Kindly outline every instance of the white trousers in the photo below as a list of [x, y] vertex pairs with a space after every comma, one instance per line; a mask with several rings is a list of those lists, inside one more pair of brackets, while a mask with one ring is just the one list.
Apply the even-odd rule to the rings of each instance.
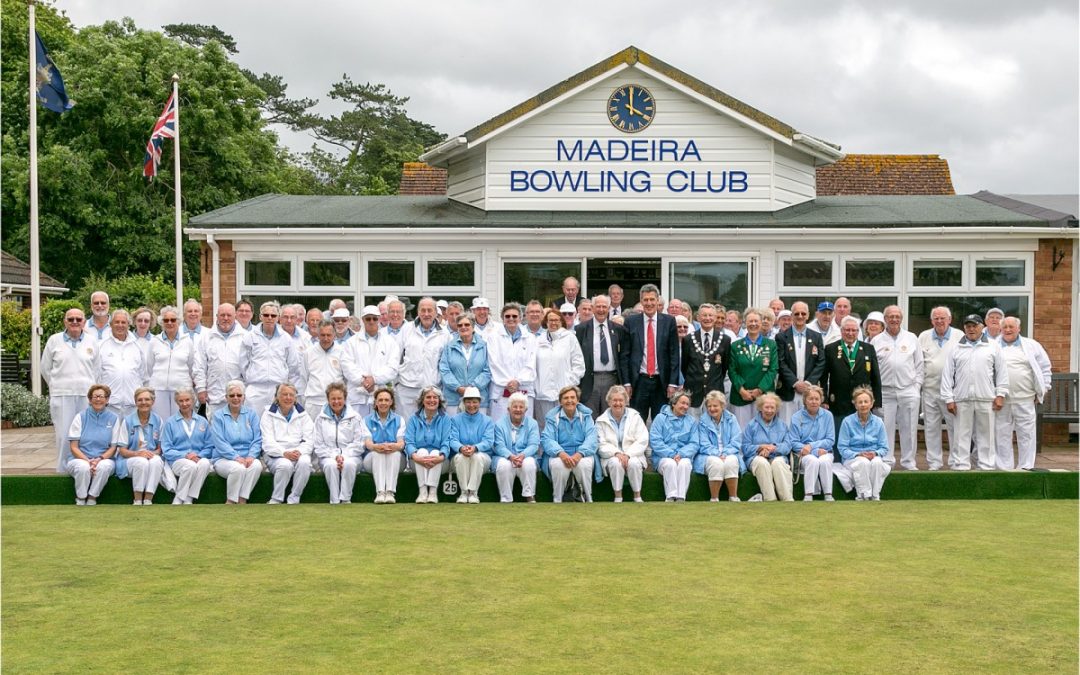
[[535, 496], [537, 463], [534, 457], [527, 457], [523, 460], [521, 468], [516, 468], [506, 457], [499, 460], [495, 473], [500, 495], [500, 502], [513, 502], [513, 486], [515, 478], [521, 483], [522, 488], [521, 493], [523, 498]]
[[[489, 406], [491, 419], [496, 423], [502, 418], [508, 416], [509, 397], [503, 397], [503, 388], [495, 385], [491, 385], [490, 390], [490, 401]], [[527, 395], [528, 401], [526, 416], [533, 417], [534, 397], [531, 393]]]
[[804, 476], [804, 495], [824, 494], [831, 495], [833, 484], [833, 456], [831, 452], [819, 457], [811, 454], [799, 458], [800, 469]]
[[950, 453], [955, 446], [954, 441], [954, 416], [949, 413], [938, 391], [923, 390], [922, 403], [924, 434], [924, 440], [926, 448], [926, 457], [930, 470], [936, 470], [942, 468], [943, 464], [942, 436], [942, 425], [946, 427]]
[[891, 468], [879, 457], [874, 457], [871, 461], [861, 456], [844, 462], [844, 466], [848, 467], [851, 471], [856, 494], [864, 499], [872, 497], [880, 497], [880, 490]]
[[802, 396], [796, 393], [794, 398], [791, 402], [782, 401], [780, 406], [779, 415], [786, 425], [790, 424], [791, 419], [796, 412], [804, 408]]
[[174, 397], [175, 392], [171, 390], [155, 390], [155, 400], [153, 406], [153, 411], [159, 415], [164, 422], [179, 412]]
[[126, 462], [132, 483], [133, 493], [154, 492], [161, 481], [164, 465], [160, 456], [155, 456], [149, 459], [142, 457], [127, 458]]
[[400, 384], [394, 387], [394, 393], [396, 401], [395, 406], [396, 411], [406, 420], [418, 411], [418, 403], [420, 388], [416, 387], [409, 387]]
[[991, 470], [995, 468], [995, 455], [996, 451], [994, 429], [994, 414], [991, 401], [957, 401], [954, 440], [950, 453], [950, 467], [954, 470], [969, 470], [971, 466], [970, 456], [973, 437], [976, 447], [978, 470]]
[[738, 457], [734, 455], [728, 455], [724, 456], [709, 456], [706, 460], [705, 469], [709, 481], [720, 481], [739, 477], [739, 466]]
[[67, 460], [71, 459], [70, 454], [68, 435], [71, 424], [75, 417], [89, 406], [89, 400], [84, 396], [51, 396], [49, 402], [51, 418], [53, 422], [56, 445], [58, 451], [56, 472], [62, 473], [67, 471]]
[[764, 501], [793, 501], [792, 490], [792, 474], [789, 464], [781, 457], [775, 458], [771, 461], [760, 456], [755, 456], [751, 463], [750, 470], [757, 480]]
[[916, 469], [917, 430], [919, 409], [921, 401], [918, 392], [911, 390], [884, 389], [882, 393], [883, 418], [887, 440], [888, 452], [884, 460], [891, 465], [895, 464], [894, 442], [896, 432], [899, 431], [900, 441], [900, 463], [903, 468], [911, 470]]
[[177, 478], [175, 493], [175, 499], [181, 502], [190, 503], [199, 498], [200, 493], [206, 478], [212, 468], [209, 460], [201, 457], [196, 463], [186, 458], [181, 458], [172, 462], [171, 469]]
[[646, 467], [647, 461], [644, 457], [633, 456], [628, 458], [627, 467], [623, 468], [622, 464], [617, 457], [612, 457], [604, 461], [603, 466], [604, 471], [610, 478], [613, 490], [619, 493], [623, 488], [625, 479], [629, 479], [630, 487], [634, 493], [640, 493], [642, 488], [643, 476]]
[[404, 456], [402, 452], [396, 452], [388, 454], [373, 452], [367, 452], [362, 461], [362, 470], [373, 475], [376, 493], [387, 492], [395, 493], [397, 488], [398, 476], [401, 470]]
[[[1024, 469], [1034, 469], [1036, 454], [1036, 408], [1034, 399], [1025, 401], [1006, 401], [1002, 409], [995, 414], [996, 460], [996, 465], [999, 470]], [[1014, 466], [1012, 438], [1015, 431], [1018, 461]]]
[[[441, 475], [448, 473], [448, 462], [444, 460], [430, 469], [424, 467], [414, 461], [414, 465], [417, 479], [418, 487], [422, 488], [426, 487], [438, 490]], [[437, 456], [441, 455], [437, 450], [419, 449], [414, 453], [420, 457]]]
[[682, 457], [678, 462], [671, 458], [662, 458], [658, 465], [658, 471], [663, 478], [666, 499], [685, 499], [689, 484], [692, 471], [692, 461]]
[[541, 431], [543, 430], [547, 413], [559, 405], [557, 401], [535, 400], [533, 403], [533, 410], [532, 412], [534, 420], [537, 421]]
[[96, 470], [92, 476], [89, 461], [72, 457], [66, 464], [67, 471], [74, 479], [76, 495], [77, 499], [97, 498], [103, 489], [109, 477], [113, 474], [115, 467], [114, 461], [110, 459], [102, 459], [98, 462]]
[[286, 501], [285, 491], [291, 478], [292, 482], [292, 488], [286, 502], [292, 504], [299, 504], [303, 492], [312, 472], [312, 464], [310, 455], [301, 454], [296, 463], [284, 457], [266, 457], [266, 464], [273, 477], [273, 488], [271, 500], [278, 502]]
[[553, 486], [553, 502], [561, 503], [571, 473], [576, 477], [586, 496], [586, 501], [591, 502], [593, 497], [591, 493], [593, 479], [594, 457], [584, 457], [572, 470], [565, 467], [560, 457], [549, 458], [549, 469]]
[[358, 465], [357, 459], [350, 457], [346, 457], [340, 470], [338, 468], [336, 458], [332, 458], [321, 460], [324, 476], [328, 487], [330, 504], [347, 503], [351, 502]]
[[273, 403], [274, 395], [277, 385], [273, 383], [251, 383], [246, 385], [245, 392], [245, 405], [251, 408], [260, 419], [269, 406]]
[[[755, 412], [755, 405], [751, 403], [740, 406], [729, 406], [727, 409], [733, 412], [741, 430], [745, 430], [748, 425], [753, 419]], [[738, 396], [737, 391], [732, 396]]]
[[135, 408], [134, 403], [129, 404], [119, 403], [110, 403], [107, 407], [107, 409], [113, 412], [122, 420], [126, 420], [126, 418], [135, 412]]
[[479, 489], [483, 473], [487, 471], [491, 464], [491, 457], [487, 454], [479, 451], [467, 457], [459, 453], [454, 456], [452, 462], [461, 490], [468, 492], [475, 492]]
[[258, 461], [253, 461], [250, 467], [245, 467], [237, 461], [225, 459], [219, 459], [214, 464], [215, 473], [226, 479], [227, 495], [227, 501], [237, 502], [241, 498], [248, 499], [262, 471], [263, 465]]

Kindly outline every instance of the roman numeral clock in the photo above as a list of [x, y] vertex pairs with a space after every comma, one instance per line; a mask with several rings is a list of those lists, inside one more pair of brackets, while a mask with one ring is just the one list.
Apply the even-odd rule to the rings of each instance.
[[614, 127], [624, 132], [633, 133], [640, 131], [648, 127], [653, 120], [655, 108], [655, 102], [650, 92], [645, 88], [638, 85], [630, 84], [616, 89], [609, 98], [607, 108], [608, 119]]

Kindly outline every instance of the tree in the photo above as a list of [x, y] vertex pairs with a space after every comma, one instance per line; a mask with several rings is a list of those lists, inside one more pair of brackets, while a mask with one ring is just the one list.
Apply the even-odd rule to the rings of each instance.
[[298, 99], [289, 99], [286, 95], [287, 85], [281, 76], [264, 73], [260, 76], [256, 76], [252, 71], [244, 69], [243, 73], [255, 86], [259, 87], [265, 95], [260, 107], [264, 114], [264, 119], [270, 124], [283, 124], [295, 129], [303, 128], [307, 119], [309, 109], [318, 103], [317, 99], [302, 98]]
[[216, 41], [228, 52], [234, 55], [238, 53], [237, 45], [233, 37], [227, 34], [215, 25], [179, 23], [181, 24], [169, 24], [162, 26], [162, 30], [165, 35], [174, 38], [194, 47], [203, 47], [211, 41]]

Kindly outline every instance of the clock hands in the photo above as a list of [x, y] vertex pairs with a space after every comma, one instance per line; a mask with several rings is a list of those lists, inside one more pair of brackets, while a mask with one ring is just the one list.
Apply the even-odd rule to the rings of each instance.
[[634, 87], [630, 85], [629, 89], [629, 93], [628, 102], [626, 103], [626, 107], [629, 111], [631, 115], [644, 115], [641, 111], [637, 110], [633, 107]]

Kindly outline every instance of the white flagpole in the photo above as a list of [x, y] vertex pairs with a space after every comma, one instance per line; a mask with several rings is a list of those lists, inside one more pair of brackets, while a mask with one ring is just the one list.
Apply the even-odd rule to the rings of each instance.
[[29, 21], [29, 125], [30, 147], [29, 165], [30, 199], [29, 228], [32, 324], [31, 333], [31, 390], [36, 395], [41, 396], [40, 353], [41, 323], [40, 318], [40, 277], [38, 211], [37, 140], [37, 80], [35, 10], [35, 0], [27, 0]]
[[174, 152], [175, 209], [176, 293], [176, 309], [182, 313], [184, 300], [183, 295], [183, 266], [181, 220], [181, 187], [180, 164], [180, 110], [178, 92], [178, 73], [172, 76], [173, 89], [172, 93], [175, 109]]

